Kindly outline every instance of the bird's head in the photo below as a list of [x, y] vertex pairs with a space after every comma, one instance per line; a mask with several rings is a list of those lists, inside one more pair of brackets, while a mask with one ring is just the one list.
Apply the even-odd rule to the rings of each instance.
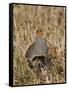
[[43, 36], [44, 34], [43, 30], [41, 29], [40, 29], [36, 31], [36, 36]]

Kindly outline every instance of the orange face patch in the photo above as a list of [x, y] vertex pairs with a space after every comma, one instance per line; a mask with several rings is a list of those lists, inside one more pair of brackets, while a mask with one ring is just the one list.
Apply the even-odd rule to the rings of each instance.
[[44, 32], [43, 34], [43, 31], [37, 31], [36, 34], [38, 36], [43, 36]]

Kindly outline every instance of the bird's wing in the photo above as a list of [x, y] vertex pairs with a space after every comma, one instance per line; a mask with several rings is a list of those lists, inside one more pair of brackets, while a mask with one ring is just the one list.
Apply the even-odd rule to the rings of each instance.
[[34, 50], [34, 42], [31, 46], [30, 44], [30, 46], [27, 50], [25, 55], [26, 57], [27, 58], [31, 58], [32, 57], [32, 53]]

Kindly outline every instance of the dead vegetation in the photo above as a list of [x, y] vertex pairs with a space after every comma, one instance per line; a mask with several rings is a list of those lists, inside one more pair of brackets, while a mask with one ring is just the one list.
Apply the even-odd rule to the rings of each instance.
[[[56, 83], [60, 83], [65, 82], [65, 11], [64, 7], [57, 7], [43, 6], [39, 6], [23, 5], [14, 5], [13, 12], [13, 44], [13, 71], [14, 69], [13, 76], [13, 84], [14, 86], [19, 85], [24, 85], [39, 84]], [[35, 39], [35, 33], [38, 28], [43, 28], [41, 29], [45, 32], [44, 37], [47, 41], [49, 48], [48, 56], [50, 59], [50, 63], [48, 63], [47, 67], [41, 68], [41, 71], [38, 71], [36, 65], [38, 62], [33, 63], [34, 65], [33, 69], [30, 68], [28, 64], [29, 63], [26, 63], [25, 53], [27, 49]]]

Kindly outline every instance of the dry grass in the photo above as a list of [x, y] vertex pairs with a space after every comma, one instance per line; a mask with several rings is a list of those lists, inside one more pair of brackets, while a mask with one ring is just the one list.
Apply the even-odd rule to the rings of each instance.
[[[42, 6], [20, 5], [14, 5], [13, 12], [13, 23], [14, 27], [13, 32], [13, 71], [14, 69], [13, 78], [13, 85], [24, 85], [39, 84], [54, 83], [58, 83], [65, 82], [65, 55], [64, 57], [65, 49], [65, 11], [64, 7], [56, 7]], [[28, 64], [26, 62], [25, 54], [27, 49], [35, 39], [35, 33], [38, 28], [43, 28], [41, 29], [45, 32], [44, 37], [47, 41], [48, 42], [49, 50], [48, 55], [49, 53], [50, 62], [47, 67], [43, 68], [41, 68], [41, 72], [35, 71], [35, 70], [30, 68]]]

